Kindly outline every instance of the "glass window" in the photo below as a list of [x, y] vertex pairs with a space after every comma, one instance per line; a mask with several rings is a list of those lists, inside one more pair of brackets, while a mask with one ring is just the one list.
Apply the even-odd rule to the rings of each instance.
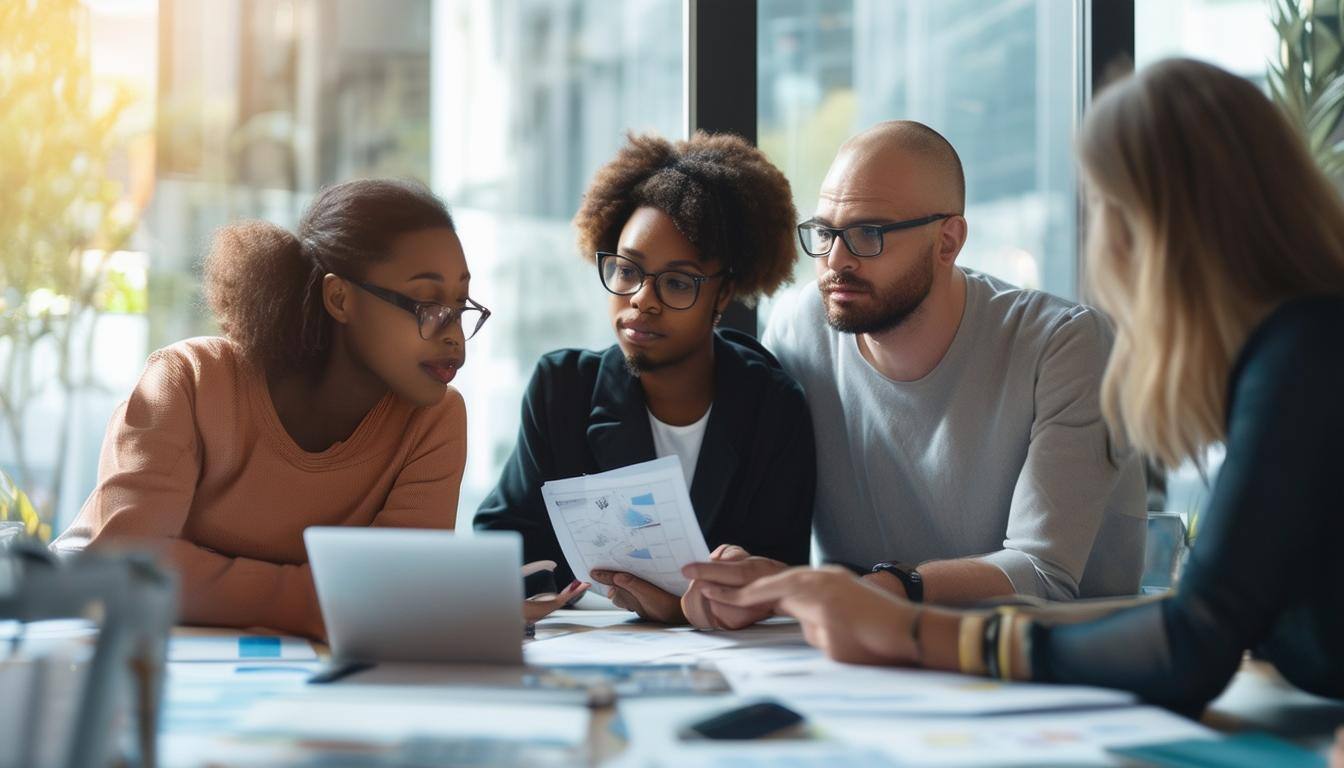
[[452, 204], [473, 275], [472, 293], [495, 311], [489, 324], [468, 346], [468, 363], [455, 383], [468, 401], [469, 453], [459, 508], [459, 527], [466, 527], [483, 497], [492, 489], [515, 442], [523, 391], [540, 354], [564, 346], [604, 348], [615, 342], [606, 314], [607, 297], [594, 267], [580, 257], [570, 223], [592, 174], [624, 144], [626, 130], [651, 131], [676, 138], [683, 134], [681, 0], [635, 0], [613, 4], [607, 0], [521, 0], [493, 3], [452, 0], [435, 5], [432, 101], [434, 116], [433, 185]]
[[1139, 67], [1169, 56], [1186, 56], [1208, 61], [1261, 84], [1265, 83], [1266, 65], [1277, 50], [1278, 39], [1269, 16], [1270, 4], [1260, 0], [1184, 0], [1180, 2], [1165, 0], [1135, 0], [1135, 64]]
[[[965, 166], [970, 236], [958, 263], [1024, 285], [1071, 297], [1076, 295], [1077, 205], [1071, 140], [1078, 108], [1080, 67], [1076, 3], [1039, 0], [760, 0], [758, 16], [759, 144], [790, 179], [801, 217], [814, 209], [820, 184], [837, 149], [846, 138], [883, 119], [914, 119], [938, 129], [957, 149]], [[812, 279], [812, 260], [803, 256], [795, 274], [799, 282]], [[760, 324], [768, 320], [768, 308], [761, 309]]]
[[[1187, 0], [1177, 3], [1160, 0], [1135, 0], [1135, 64], [1140, 67], [1169, 56], [1184, 56], [1205, 60], [1245, 77], [1267, 89], [1267, 64], [1276, 56], [1279, 40], [1270, 17], [1271, 4], [1258, 0]], [[1204, 505], [1225, 453], [1220, 445], [1205, 452], [1206, 473], [1188, 462], [1166, 473], [1165, 509], [1188, 517]]]
[[[466, 527], [514, 442], [523, 387], [540, 353], [562, 346], [604, 347], [613, 342], [595, 269], [578, 257], [570, 222], [591, 175], [621, 147], [627, 130], [682, 134], [681, 0], [234, 0], [56, 0], [19, 7], [61, 7], [31, 25], [75, 42], [65, 63], [93, 88], [98, 104], [125, 101], [104, 150], [81, 160], [108, 181], [106, 205], [122, 215], [130, 233], [109, 252], [102, 232], [80, 241], [81, 259], [102, 286], [95, 306], [71, 305], [69, 285], [0, 286], [0, 321], [20, 311], [38, 328], [43, 313], [70, 320], [71, 333], [19, 348], [7, 328], [0, 335], [5, 408], [23, 394], [24, 411], [0, 414], [0, 470], [16, 476], [58, 531], [71, 520], [95, 483], [99, 448], [109, 416], [135, 383], [149, 351], [193, 335], [218, 332], [200, 301], [200, 260], [215, 228], [243, 218], [263, 218], [291, 227], [320, 187], [355, 177], [386, 176], [421, 179], [452, 205], [475, 279], [472, 292], [496, 314], [469, 346], [469, 363], [457, 382], [469, 405], [469, 453], [458, 522]], [[34, 216], [11, 206], [0, 209], [0, 225], [29, 226]], [[40, 121], [0, 128], [0, 151], [26, 142], [7, 142], [14, 130], [41, 131]], [[19, 374], [35, 386], [13, 388]]]

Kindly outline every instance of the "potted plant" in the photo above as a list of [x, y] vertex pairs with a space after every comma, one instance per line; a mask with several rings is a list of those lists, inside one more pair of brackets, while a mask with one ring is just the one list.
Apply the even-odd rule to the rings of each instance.
[[22, 490], [4, 472], [0, 470], [0, 550], [5, 549], [18, 539], [34, 539], [43, 544], [50, 542], [52, 531], [50, 524], [43, 520]]
[[1344, 138], [1340, 134], [1341, 122], [1344, 118], [1344, 0], [1272, 0], [1271, 17], [1280, 42], [1278, 55], [1269, 65], [1267, 81], [1272, 98], [1303, 133], [1318, 165], [1340, 188], [1344, 189]]

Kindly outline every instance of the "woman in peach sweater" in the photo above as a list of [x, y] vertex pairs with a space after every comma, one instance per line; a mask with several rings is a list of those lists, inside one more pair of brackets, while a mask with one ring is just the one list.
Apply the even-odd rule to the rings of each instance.
[[442, 203], [423, 187], [399, 182], [361, 179], [324, 190], [303, 216], [297, 235], [259, 221], [227, 227], [218, 234], [205, 264], [205, 294], [225, 336], [184, 340], [154, 353], [130, 398], [115, 412], [102, 448], [98, 483], [73, 525], [52, 545], [59, 550], [121, 546], [151, 547], [164, 554], [179, 572], [183, 623], [238, 627], [260, 626], [321, 639], [325, 633], [301, 536], [310, 524], [453, 529], [466, 450], [466, 418], [462, 396], [448, 384], [465, 361], [465, 344], [490, 314], [469, 298], [469, 273], [451, 216]]

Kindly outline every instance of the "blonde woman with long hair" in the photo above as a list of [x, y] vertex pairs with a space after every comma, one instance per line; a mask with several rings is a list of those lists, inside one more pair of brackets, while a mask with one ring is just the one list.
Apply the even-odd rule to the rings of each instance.
[[1104, 410], [1112, 426], [1138, 448], [1169, 466], [1202, 456], [1206, 446], [1221, 442], [1227, 450], [1179, 588], [1167, 598], [1085, 610], [960, 612], [911, 604], [870, 588], [840, 569], [796, 569], [738, 588], [714, 587], [708, 598], [737, 605], [770, 605], [801, 620], [807, 639], [840, 661], [924, 666], [1015, 679], [1129, 688], [1150, 701], [1191, 712], [1200, 709], [1226, 686], [1247, 649], [1274, 663], [1290, 682], [1317, 694], [1344, 699], [1344, 560], [1337, 552], [1344, 535], [1344, 460], [1344, 209], [1339, 194], [1313, 162], [1297, 131], [1251, 83], [1208, 64], [1176, 59], [1158, 63], [1101, 94], [1088, 114], [1079, 143], [1088, 205], [1088, 272], [1094, 298], [1116, 321], [1118, 334], [1103, 385]]

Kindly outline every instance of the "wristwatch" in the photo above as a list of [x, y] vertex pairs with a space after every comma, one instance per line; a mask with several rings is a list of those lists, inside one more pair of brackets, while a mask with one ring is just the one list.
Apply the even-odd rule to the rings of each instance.
[[908, 601], [919, 603], [923, 601], [924, 586], [921, 576], [917, 570], [917, 566], [913, 566], [893, 561], [875, 563], [872, 569], [871, 573], [885, 572], [894, 576], [900, 580], [904, 587]]

